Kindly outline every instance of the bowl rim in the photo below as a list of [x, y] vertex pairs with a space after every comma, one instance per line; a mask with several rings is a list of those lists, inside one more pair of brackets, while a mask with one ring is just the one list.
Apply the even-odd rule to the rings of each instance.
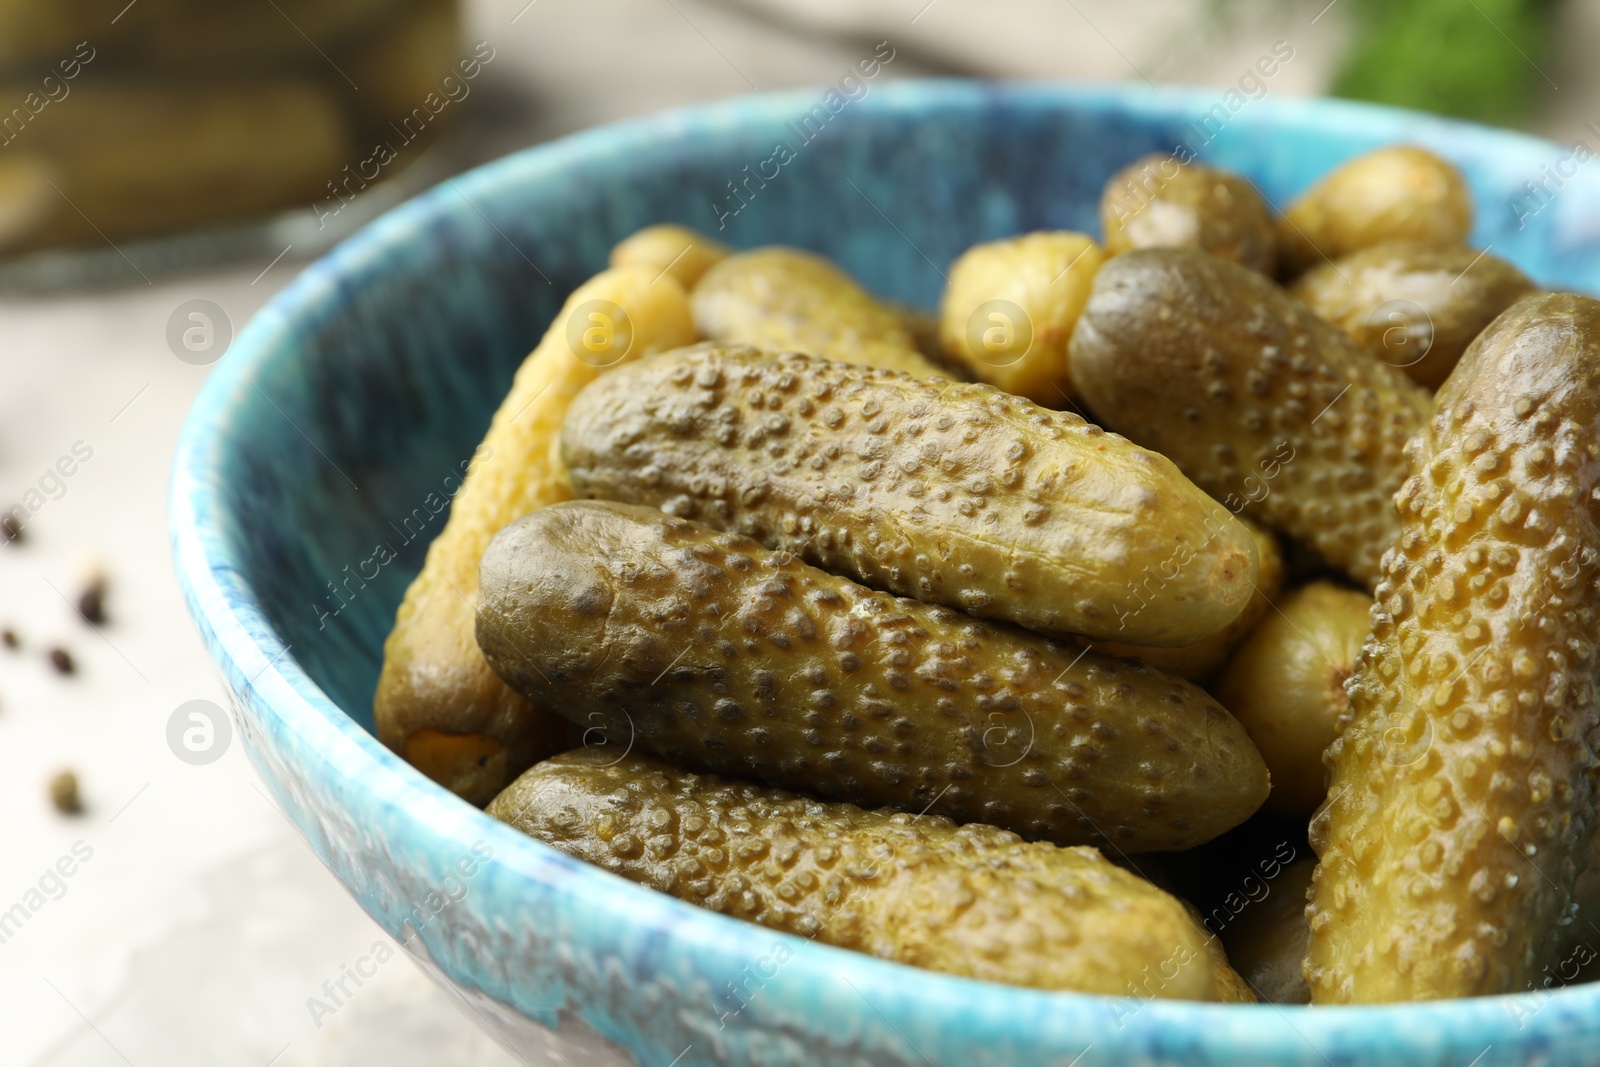
[[[1304, 1056], [1308, 1044], [1320, 1060], [1325, 1046], [1350, 1054], [1439, 1053], [1443, 1041], [1453, 1049], [1548, 1043], [1582, 1024], [1600, 1030], [1600, 983], [1447, 1001], [1324, 1007], [1179, 1002], [1028, 989], [956, 977], [818, 945], [680, 902], [578, 861], [500, 823], [423, 777], [337, 706], [299, 666], [245, 579], [241, 547], [228, 535], [220, 477], [228, 452], [228, 425], [276, 361], [293, 361], [295, 324], [309, 314], [335, 310], [346, 301], [345, 279], [393, 270], [440, 216], [461, 213], [501, 188], [554, 177], [572, 163], [619, 155], [642, 143], [747, 126], [813, 104], [820, 89], [797, 89], [692, 105], [590, 129], [511, 154], [453, 178], [385, 213], [306, 268], [255, 315], [208, 377], [186, 419], [174, 455], [169, 507], [170, 534], [178, 577], [197, 627], [239, 701], [239, 714], [268, 718], [323, 763], [322, 773], [382, 787], [352, 800], [401, 815], [438, 840], [491, 842], [494, 863], [519, 876], [554, 884], [570, 907], [616, 909], [672, 940], [749, 947], [788, 937], [800, 982], [847, 980], [923, 1010], [1033, 1018], [1058, 1017], [1105, 1053], [1119, 1047], [1131, 1055], [1152, 1029], [1181, 1032], [1196, 1057]], [[1071, 111], [1115, 108], [1165, 114], [1216, 102], [1222, 88], [1027, 81], [997, 83], [958, 79], [904, 79], [880, 84], [853, 106], [861, 111], [900, 110], [935, 118], [942, 108], [1009, 102]], [[1435, 145], [1487, 139], [1538, 160], [1560, 153], [1559, 145], [1529, 135], [1376, 105], [1328, 99], [1267, 97], [1249, 104], [1261, 116], [1305, 114], [1330, 130], [1397, 131]], [[277, 783], [262, 771], [281, 804], [307, 837], [314, 818], [288, 804]], [[1529, 996], [1541, 997], [1538, 1017], [1520, 1021], [1509, 1005]], [[1108, 1027], [1133, 1009], [1138, 1024]]]

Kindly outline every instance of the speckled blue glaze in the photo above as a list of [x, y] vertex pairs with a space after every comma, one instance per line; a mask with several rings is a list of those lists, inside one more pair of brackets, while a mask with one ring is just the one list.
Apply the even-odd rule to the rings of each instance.
[[[244, 330], [197, 400], [177, 451], [171, 506], [174, 552], [191, 609], [235, 696], [238, 725], [252, 758], [289, 814], [363, 907], [528, 1063], [937, 1065], [1104, 1064], [1575, 1064], [1600, 1058], [1600, 986], [1430, 1005], [1319, 1010], [1197, 1005], [1033, 992], [935, 975], [775, 934], [643, 890], [514, 833], [424, 780], [371, 737], [370, 701], [391, 616], [442, 519], [441, 507], [517, 366], [570, 289], [603, 266], [611, 243], [647, 222], [681, 220], [742, 246], [781, 241], [826, 252], [882, 294], [933, 307], [948, 262], [971, 243], [1044, 226], [1096, 230], [1096, 195], [1110, 172], [1138, 155], [1182, 142], [1219, 92], [930, 82], [877, 85], [803, 146], [787, 127], [821, 98], [814, 92], [752, 97], [599, 129], [507, 158], [449, 182], [383, 217], [306, 271]], [[1465, 168], [1480, 204], [1475, 238], [1549, 286], [1600, 291], [1600, 165], [1581, 171], [1521, 230], [1507, 202], [1564, 150], [1528, 137], [1342, 102], [1266, 99], [1244, 106], [1201, 156], [1249, 175], [1278, 204], [1348, 156], [1398, 139], [1429, 145]], [[797, 154], [719, 233], [716, 203], [781, 140]], [[399, 557], [372, 573], [379, 543]]]

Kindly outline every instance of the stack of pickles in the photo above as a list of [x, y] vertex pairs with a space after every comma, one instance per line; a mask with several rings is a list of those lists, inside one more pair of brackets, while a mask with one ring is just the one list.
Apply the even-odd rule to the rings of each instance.
[[[1166, 156], [1139, 160], [1111, 179], [1101, 205], [1104, 237], [1049, 231], [976, 246], [954, 263], [937, 321], [877, 300], [826, 259], [788, 248], [736, 252], [680, 226], [649, 227], [614, 248], [611, 267], [578, 289], [517, 375], [387, 640], [374, 711], [380, 738], [434, 780], [549, 844], [665, 893], [771, 928], [947, 973], [1049, 989], [1222, 1001], [1371, 1002], [1520, 991], [1571, 950], [1581, 909], [1600, 906], [1594, 884], [1600, 535], [1600, 302], [1538, 291], [1510, 264], [1465, 246], [1472, 206], [1460, 174], [1432, 153], [1401, 145], [1351, 160], [1277, 216], [1244, 178]], [[1248, 899], [1199, 908], [1194, 870], [1239, 861]]]
[[463, 80], [456, 0], [296, 0], [238, 5], [192, 0], [83, 0], [44, 4], [28, 0], [0, 0], [0, 257], [52, 247], [96, 246], [263, 215], [296, 206], [324, 205], [319, 220], [373, 182], [405, 166], [455, 117], [445, 79]]

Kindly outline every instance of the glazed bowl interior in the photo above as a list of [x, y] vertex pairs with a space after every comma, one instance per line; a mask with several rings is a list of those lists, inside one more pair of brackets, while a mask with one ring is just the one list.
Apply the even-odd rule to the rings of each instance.
[[[1031, 992], [921, 972], [765, 932], [634, 887], [511, 832], [426, 781], [372, 739], [371, 698], [394, 611], [446, 516], [450, 497], [514, 371], [571, 290], [602, 267], [614, 241], [649, 222], [681, 221], [741, 247], [783, 242], [828, 254], [880, 295], [934, 308], [950, 261], [973, 243], [1044, 227], [1097, 231], [1101, 185], [1127, 161], [1187, 143], [1205, 161], [1243, 172], [1279, 207], [1340, 160], [1395, 140], [1424, 144], [1458, 163], [1469, 177], [1479, 206], [1474, 239], [1552, 288], [1600, 291], [1600, 174], [1579, 173], [1536, 202], [1523, 186], [1564, 153], [1545, 141], [1390, 110], [1325, 101], [1253, 100], [1217, 119], [1221, 90], [1171, 91], [903, 82], [875, 85], [810, 131], [800, 125], [822, 92], [753, 97], [610, 127], [525, 152], [452, 180], [389, 214], [310, 268], [243, 331], [196, 404], [178, 451], [171, 513], [178, 568], [198, 624], [235, 694], [239, 724], [253, 760], [326, 862], [384, 927], [410, 939], [427, 966], [532, 1059], [522, 1019], [619, 1062], [840, 1062], [974, 1064], [1167, 1061], [1325, 1063], [1517, 1062], [1534, 1051], [1573, 1063], [1600, 1039], [1600, 987], [1437, 1004], [1329, 1010], [1210, 1006]], [[475, 846], [471, 891], [436, 914], [416, 907]], [[730, 1017], [724, 986], [779, 950], [785, 960]]]

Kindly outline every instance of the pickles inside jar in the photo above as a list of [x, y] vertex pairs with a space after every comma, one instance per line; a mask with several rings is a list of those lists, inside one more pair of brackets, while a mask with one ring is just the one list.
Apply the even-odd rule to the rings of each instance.
[[1233, 515], [1190, 483], [1171, 462], [1066, 412], [1051, 411], [986, 385], [915, 380], [903, 374], [745, 348], [698, 346], [622, 368], [584, 390], [568, 411], [560, 448], [576, 495], [652, 506], [747, 536], [874, 587], [1054, 634], [1074, 634], [1138, 645], [1183, 645], [1204, 639], [1234, 621], [1252, 596], [1257, 573], [1255, 539]]
[[1240, 725], [1198, 686], [1144, 665], [1053, 642], [1040, 635], [866, 588], [745, 539], [644, 507], [574, 501], [536, 511], [501, 531], [482, 558], [477, 638], [488, 664], [513, 688], [623, 748], [631, 744], [687, 767], [743, 775], [856, 803], [893, 806], [982, 822], [1061, 844], [1106, 843], [1126, 852], [1189, 848], [1245, 820], [1267, 796], [1266, 768]]

